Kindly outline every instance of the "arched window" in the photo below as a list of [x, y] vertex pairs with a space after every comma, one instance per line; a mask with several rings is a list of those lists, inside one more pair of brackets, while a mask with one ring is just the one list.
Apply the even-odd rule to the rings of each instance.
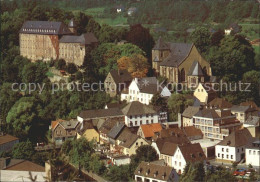
[[203, 69], [203, 73], [206, 77], [208, 75], [207, 72], [207, 68], [205, 66]]
[[181, 70], [181, 76], [180, 74], [181, 82], [185, 82], [185, 71], [183, 67]]

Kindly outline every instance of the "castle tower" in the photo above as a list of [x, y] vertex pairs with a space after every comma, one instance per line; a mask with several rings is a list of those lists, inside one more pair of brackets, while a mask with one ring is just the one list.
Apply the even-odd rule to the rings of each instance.
[[76, 34], [76, 25], [74, 20], [72, 19], [71, 19], [68, 25], [69, 30], [73, 33]]

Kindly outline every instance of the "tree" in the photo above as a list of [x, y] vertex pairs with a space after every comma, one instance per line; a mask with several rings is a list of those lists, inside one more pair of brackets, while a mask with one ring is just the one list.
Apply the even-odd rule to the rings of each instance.
[[212, 46], [216, 46], [220, 45], [221, 40], [224, 38], [225, 34], [223, 30], [218, 30], [218, 31], [212, 34], [211, 37], [211, 44]]
[[[38, 100], [33, 97], [23, 97], [17, 101], [13, 106], [8, 113], [6, 120], [8, 124], [9, 123], [12, 127], [14, 129], [12, 130], [15, 135], [22, 138], [26, 138], [32, 131], [32, 129], [40, 123], [41, 119], [38, 114], [42, 110], [42, 106], [40, 104]], [[38, 133], [39, 135], [39, 130]]]
[[192, 42], [194, 43], [196, 47], [200, 52], [201, 53], [203, 54], [207, 52], [210, 45], [210, 34], [207, 28], [203, 27], [199, 27], [201, 28], [196, 28], [195, 31], [192, 32], [191, 37]]
[[127, 33], [126, 38], [127, 41], [136, 45], [142, 49], [146, 54], [146, 55], [149, 59], [151, 56], [151, 51], [154, 45], [154, 41], [152, 36], [151, 35], [149, 31], [149, 29], [145, 28], [140, 24], [135, 24], [137, 25], [131, 25], [130, 28], [129, 32]]
[[20, 159], [31, 160], [35, 152], [34, 149], [33, 144], [28, 140], [25, 142], [20, 142], [14, 145], [12, 152], [12, 154], [13, 158], [18, 159]]
[[170, 116], [172, 120], [177, 120], [177, 117], [178, 113], [182, 113], [185, 109], [187, 106], [188, 108], [188, 106], [193, 104], [193, 100], [191, 99], [186, 99], [185, 95], [176, 93], [174, 94], [172, 94], [168, 101], [168, 107], [170, 112]]
[[122, 57], [121, 58], [117, 60], [118, 69], [123, 70], [124, 70], [128, 69], [129, 63], [131, 60], [129, 57], [124, 56]]
[[132, 179], [132, 177], [129, 172], [129, 165], [123, 165], [119, 166], [113, 166], [111, 167], [106, 175], [106, 179], [109, 179], [107, 180], [115, 182], [120, 181], [131, 181]]
[[69, 74], [73, 74], [77, 72], [77, 66], [73, 63], [68, 63], [67, 68], [67, 70]]
[[181, 182], [187, 182], [200, 181], [204, 181], [205, 175], [205, 171], [204, 167], [203, 162], [195, 162], [197, 163], [190, 164], [190, 163], [186, 165], [185, 170], [183, 174], [180, 179]]
[[69, 153], [72, 147], [72, 141], [70, 140], [66, 140], [62, 145], [61, 149], [64, 154], [69, 155]]
[[207, 173], [206, 177], [205, 178], [206, 181], [209, 182], [217, 182], [215, 181], [221, 182], [225, 182], [227, 181], [234, 182], [238, 180], [230, 173], [231, 172], [227, 170], [222, 167], [219, 168], [219, 169], [211, 173], [212, 172]]
[[64, 59], [60, 59], [55, 63], [55, 67], [60, 70], [65, 70], [66, 68], [66, 61]]
[[38, 63], [30, 63], [24, 66], [22, 72], [22, 81], [25, 83], [42, 83], [44, 79], [48, 78], [47, 77], [46, 74], [48, 70], [48, 69], [46, 64], [41, 62], [36, 62]]
[[148, 71], [149, 67], [149, 65], [146, 58], [144, 56], [137, 54], [139, 55], [134, 55], [132, 56], [128, 65], [128, 69], [127, 69], [130, 74], [131, 72], [132, 77], [135, 77], [140, 78], [145, 77]]
[[155, 93], [157, 94], [154, 94], [151, 100], [151, 104], [154, 106], [160, 106], [164, 108], [167, 108], [167, 104], [166, 99], [161, 96], [160, 93]]

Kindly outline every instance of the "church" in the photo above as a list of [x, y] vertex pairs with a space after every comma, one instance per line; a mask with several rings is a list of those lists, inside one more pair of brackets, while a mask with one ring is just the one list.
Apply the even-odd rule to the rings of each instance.
[[215, 77], [212, 74], [210, 64], [202, 57], [197, 49], [194, 44], [184, 43], [178, 43], [164, 42], [161, 37], [160, 37], [152, 51], [152, 67], [155, 73], [168, 79], [168, 82], [175, 83], [182, 83], [190, 88], [200, 83], [210, 82], [214, 82]]
[[47, 61], [60, 59], [64, 59], [68, 63], [73, 63], [78, 66], [82, 65], [84, 61], [87, 47], [94, 47], [98, 45], [98, 41], [93, 33], [87, 33], [80, 35], [81, 36], [76, 35], [76, 26], [75, 21], [71, 20], [68, 25], [68, 26], [61, 22], [43, 21], [26, 21], [23, 25], [19, 32], [20, 51], [20, 55], [32, 60], [33, 61], [40, 60]]

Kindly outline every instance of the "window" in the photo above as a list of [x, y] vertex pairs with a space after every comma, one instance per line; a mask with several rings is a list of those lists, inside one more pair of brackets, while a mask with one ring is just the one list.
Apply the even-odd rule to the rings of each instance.
[[256, 152], [259, 154], [257, 155], [260, 155], [260, 151]]
[[135, 125], [137, 125], [137, 121], [135, 121]]
[[229, 149], [227, 147], [226, 152], [229, 152]]
[[138, 116], [136, 114], [135, 116], [136, 120]]
[[140, 125], [142, 125], [142, 119], [140, 122]]
[[227, 160], [229, 157], [229, 155], [226, 155]]
[[179, 162], [179, 166], [181, 166], [181, 162]]
[[238, 154], [239, 153], [239, 149], [237, 149]]
[[177, 165], [177, 161], [175, 161], [175, 165]]
[[257, 152], [253, 151], [253, 155], [257, 154], [255, 153]]
[[224, 148], [222, 148], [222, 152], [224, 152]]
[[220, 153], [218, 153], [218, 157], [220, 157]]
[[136, 146], [138, 146], [138, 142], [136, 142]]
[[231, 159], [233, 159], [233, 155], [231, 155]]
[[251, 154], [251, 150], [249, 150], [249, 154]]
[[143, 142], [141, 142], [141, 145], [143, 145]]
[[240, 114], [241, 118], [243, 115], [244, 114]]
[[153, 119], [152, 118], [151, 123], [153, 123]]
[[224, 158], [224, 154], [222, 154], [222, 160]]
[[130, 116], [130, 119], [132, 119], [132, 116]]

